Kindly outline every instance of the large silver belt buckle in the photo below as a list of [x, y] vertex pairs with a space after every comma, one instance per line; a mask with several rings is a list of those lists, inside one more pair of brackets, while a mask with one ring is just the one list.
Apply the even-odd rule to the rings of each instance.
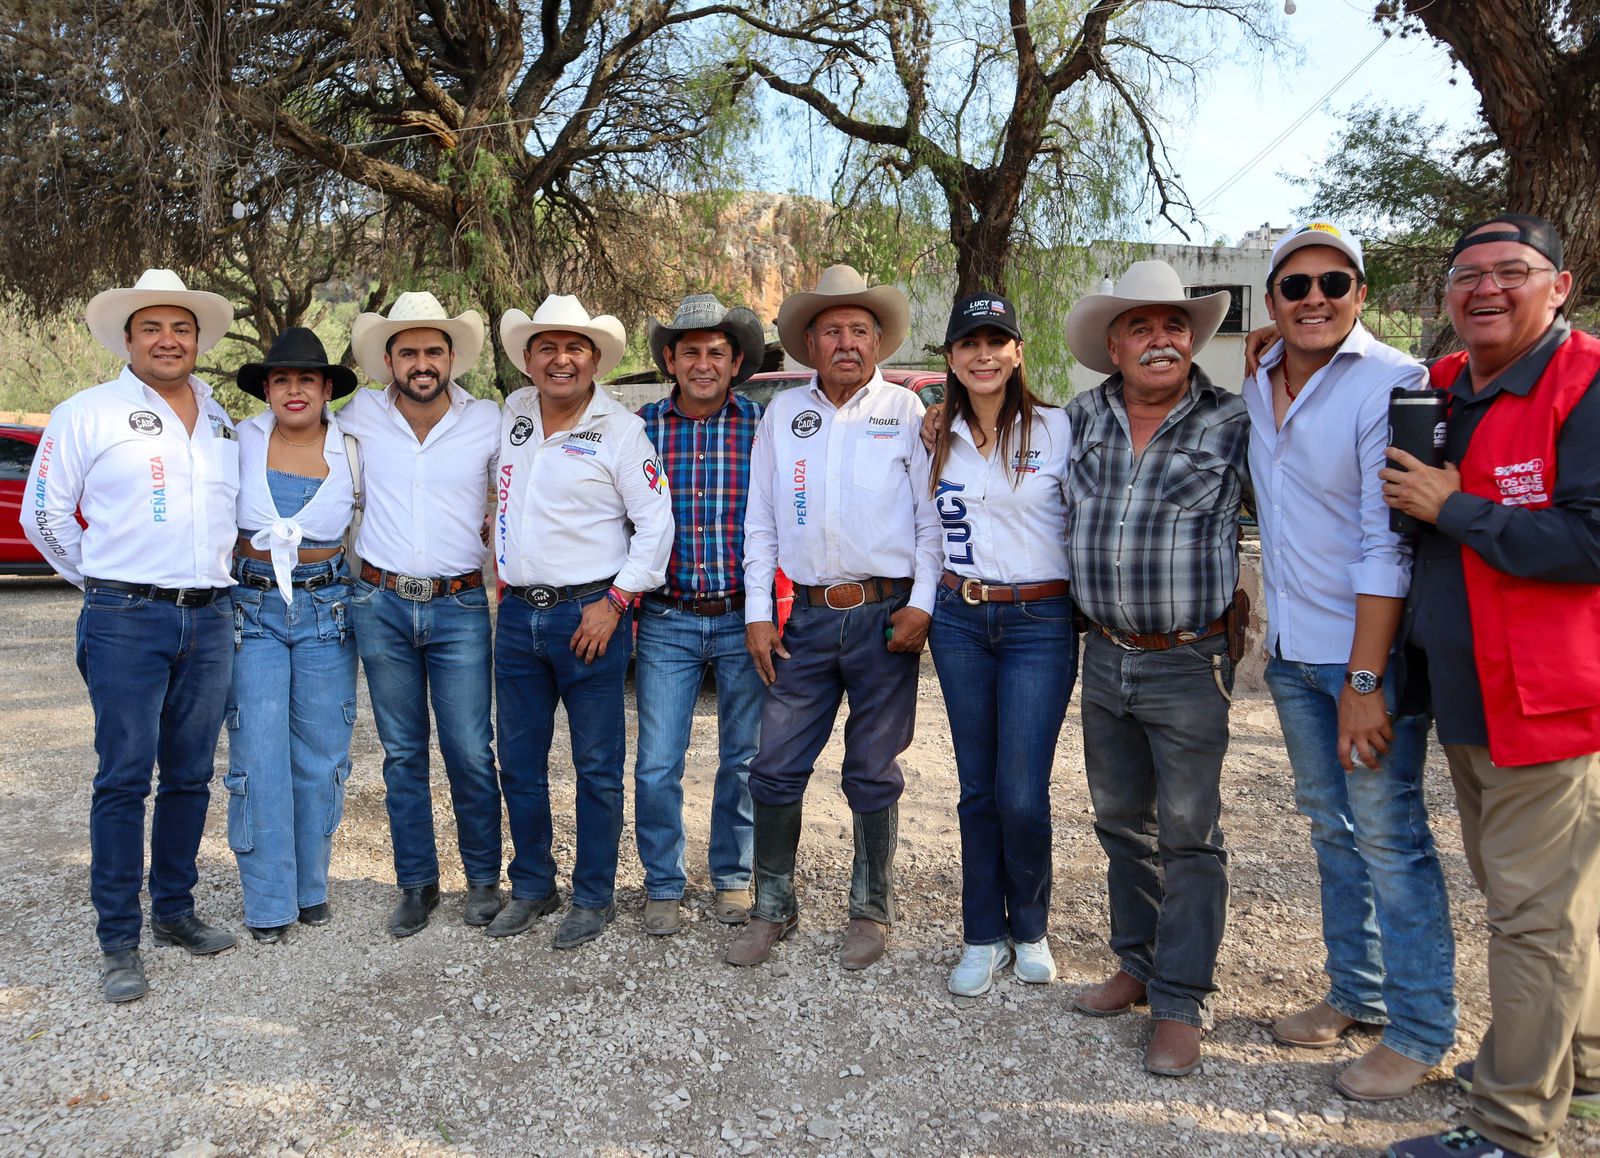
[[434, 582], [431, 578], [427, 578], [395, 574], [393, 590], [397, 596], [412, 602], [427, 602], [433, 598], [435, 587]]
[[967, 578], [962, 581], [959, 592], [964, 602], [971, 606], [978, 606], [987, 599], [987, 587], [977, 578]]
[[[863, 605], [866, 601], [866, 593], [864, 583], [857, 581], [847, 581], [828, 585], [824, 590], [823, 597], [824, 604], [830, 609], [839, 610], [852, 609]], [[841, 601], [837, 602], [835, 592], [839, 593], [837, 598]]]
[[543, 610], [553, 608], [559, 601], [559, 593], [555, 587], [546, 585], [533, 585], [528, 588], [526, 599], [534, 608]]

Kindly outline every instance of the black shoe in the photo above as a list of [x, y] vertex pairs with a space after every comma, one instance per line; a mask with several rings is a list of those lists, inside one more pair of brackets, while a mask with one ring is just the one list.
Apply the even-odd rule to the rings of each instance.
[[466, 925], [477, 927], [489, 925], [502, 909], [502, 897], [498, 885], [475, 886], [469, 885], [464, 906], [463, 920]]
[[113, 1003], [124, 1003], [143, 997], [148, 991], [148, 984], [143, 970], [138, 948], [103, 953], [101, 983], [104, 1000]]
[[192, 955], [212, 955], [234, 947], [237, 943], [234, 934], [207, 924], [191, 914], [176, 921], [168, 923], [151, 919], [152, 940], [156, 946], [179, 945]]
[[552, 946], [557, 949], [570, 949], [597, 938], [614, 918], [616, 909], [614, 903], [601, 910], [571, 905], [558, 930]]
[[288, 931], [291, 926], [286, 924], [281, 926], [267, 927], [246, 926], [254, 941], [259, 944], [276, 944], [285, 940]]
[[430, 913], [439, 905], [440, 896], [437, 883], [419, 887], [403, 889], [401, 899], [390, 915], [388, 929], [391, 935], [397, 938], [408, 937], [426, 928]]
[[300, 923], [310, 926], [322, 926], [328, 924], [332, 918], [331, 905], [326, 902], [300, 909], [298, 919]]
[[558, 909], [561, 902], [559, 892], [553, 889], [547, 896], [537, 899], [512, 898], [493, 920], [486, 931], [487, 935], [493, 937], [508, 937], [526, 932], [537, 919]]

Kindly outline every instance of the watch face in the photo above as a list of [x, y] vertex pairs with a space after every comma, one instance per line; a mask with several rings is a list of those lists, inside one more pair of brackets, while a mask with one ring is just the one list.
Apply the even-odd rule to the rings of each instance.
[[1380, 685], [1380, 680], [1374, 673], [1365, 671], [1348, 672], [1347, 679], [1351, 687], [1359, 694], [1365, 695], [1376, 691]]

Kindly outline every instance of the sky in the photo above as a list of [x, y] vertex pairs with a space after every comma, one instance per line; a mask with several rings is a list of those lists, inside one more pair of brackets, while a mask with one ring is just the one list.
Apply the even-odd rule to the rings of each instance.
[[[1208, 233], [1204, 241], [1224, 236], [1232, 240], [1266, 222], [1278, 227], [1290, 224], [1294, 209], [1304, 204], [1308, 194], [1279, 176], [1279, 172], [1310, 173], [1324, 156], [1342, 124], [1342, 114], [1362, 100], [1425, 109], [1427, 116], [1463, 131], [1476, 121], [1477, 96], [1465, 71], [1456, 68], [1454, 86], [1448, 55], [1436, 41], [1424, 36], [1384, 38], [1371, 19], [1372, 5], [1353, 0], [1295, 0], [1297, 11], [1284, 19], [1289, 34], [1305, 53], [1302, 60], [1284, 58], [1265, 64], [1232, 62], [1214, 67], [1200, 98], [1193, 127], [1181, 149], [1168, 137], [1174, 163]], [[1251, 169], [1246, 165], [1309, 111], [1310, 115]], [[1177, 230], [1153, 228], [1154, 240], [1182, 242]]]

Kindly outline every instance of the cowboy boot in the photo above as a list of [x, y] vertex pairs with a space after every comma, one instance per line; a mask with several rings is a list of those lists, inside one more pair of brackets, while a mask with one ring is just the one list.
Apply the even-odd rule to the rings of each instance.
[[753, 871], [756, 899], [750, 920], [725, 954], [726, 963], [739, 966], [754, 966], [767, 960], [777, 943], [793, 934], [798, 925], [798, 909], [794, 893], [793, 876], [802, 820], [802, 800], [786, 805], [770, 805], [754, 802], [754, 826]]
[[840, 954], [841, 965], [848, 970], [863, 970], [884, 955], [889, 925], [893, 923], [893, 864], [897, 845], [898, 803], [872, 813], [853, 812], [855, 847], [849, 910], [850, 920]]

